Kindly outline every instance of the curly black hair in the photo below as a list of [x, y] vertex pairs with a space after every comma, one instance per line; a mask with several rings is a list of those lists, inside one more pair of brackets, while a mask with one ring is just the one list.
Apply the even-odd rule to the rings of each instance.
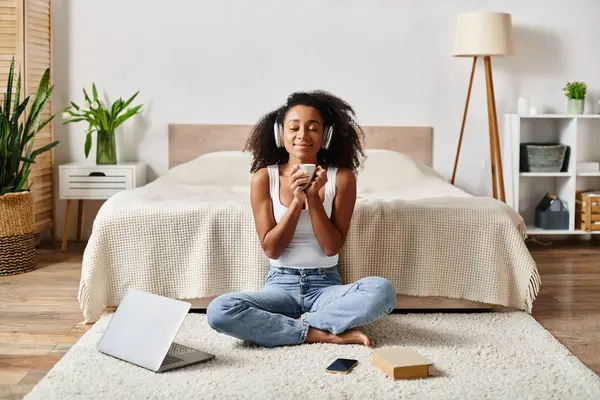
[[280, 164], [288, 161], [289, 155], [285, 148], [278, 148], [275, 143], [274, 132], [274, 122], [282, 123], [287, 112], [293, 107], [299, 105], [311, 106], [317, 109], [325, 125], [335, 124], [329, 149], [320, 149], [316, 157], [320, 163], [336, 165], [340, 167], [345, 167], [356, 172], [361, 164], [361, 159], [364, 155], [362, 144], [364, 140], [364, 133], [362, 129], [354, 119], [355, 115], [354, 109], [347, 103], [341, 99], [327, 92], [326, 91], [296, 92], [290, 95], [283, 106], [264, 115], [253, 128], [245, 144], [244, 151], [248, 150], [253, 153], [253, 161], [251, 167], [251, 173], [269, 165]]

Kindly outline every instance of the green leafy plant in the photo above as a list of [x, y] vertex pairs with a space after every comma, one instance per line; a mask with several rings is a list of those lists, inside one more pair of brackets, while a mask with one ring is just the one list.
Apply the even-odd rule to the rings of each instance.
[[97, 89], [94, 82], [92, 85], [92, 97], [91, 99], [84, 87], [82, 91], [87, 105], [82, 107], [71, 101], [71, 106], [63, 109], [63, 125], [70, 123], [85, 121], [88, 123], [84, 148], [86, 159], [88, 156], [91, 148], [93, 132], [113, 132], [125, 121], [139, 112], [143, 105], [138, 105], [132, 108], [128, 108], [139, 93], [139, 91], [132, 95], [129, 99], [125, 101], [121, 98], [117, 99], [112, 105], [104, 105], [99, 99]]
[[60, 142], [56, 141], [35, 149], [33, 147], [37, 133], [42, 129], [53, 119], [56, 114], [52, 115], [47, 119], [40, 123], [40, 117], [43, 110], [52, 96], [54, 86], [50, 86], [50, 69], [46, 69], [39, 84], [30, 107], [25, 118], [21, 118], [29, 103], [31, 96], [27, 96], [20, 104], [21, 80], [21, 72], [19, 72], [13, 99], [14, 63], [14, 56], [10, 66], [6, 90], [3, 101], [0, 105], [0, 195], [12, 192], [30, 191], [31, 187], [25, 187], [29, 174], [37, 156], [42, 153], [51, 149]]
[[571, 82], [569, 80], [563, 88], [564, 93], [568, 99], [585, 99], [586, 94], [587, 90], [587, 84], [581, 81], [577, 81]]

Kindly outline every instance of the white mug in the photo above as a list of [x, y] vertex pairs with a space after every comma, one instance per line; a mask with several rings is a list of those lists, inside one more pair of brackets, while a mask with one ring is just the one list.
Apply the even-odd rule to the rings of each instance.
[[316, 164], [299, 164], [299, 168], [307, 172], [308, 175], [312, 178], [316, 170]]
[[[312, 179], [316, 170], [316, 164], [299, 164], [299, 169], [300, 169], [306, 172], [312, 181]], [[301, 189], [304, 190], [311, 183], [307, 183], [307, 184], [302, 186]]]

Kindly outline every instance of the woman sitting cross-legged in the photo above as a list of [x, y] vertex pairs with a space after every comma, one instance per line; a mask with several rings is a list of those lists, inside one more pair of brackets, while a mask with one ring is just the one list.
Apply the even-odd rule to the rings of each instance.
[[[321, 342], [326, 343], [373, 345], [371, 339], [357, 327], [375, 321], [393, 310], [396, 300], [396, 290], [388, 280], [378, 277], [368, 277], [349, 284], [342, 284], [338, 266], [338, 256], [345, 242], [356, 200], [356, 171], [360, 164], [359, 156], [364, 155], [361, 145], [362, 129], [353, 121], [354, 111], [345, 101], [325, 92], [292, 93], [285, 105], [265, 115], [254, 128], [249, 137], [246, 146], [253, 154], [251, 188], [251, 201], [257, 234], [263, 249], [270, 261], [270, 268], [264, 287], [257, 291], [228, 293], [216, 298], [208, 305], [207, 316], [210, 326], [219, 332], [267, 347]], [[316, 165], [316, 172], [312, 178], [300, 167], [301, 163]]]

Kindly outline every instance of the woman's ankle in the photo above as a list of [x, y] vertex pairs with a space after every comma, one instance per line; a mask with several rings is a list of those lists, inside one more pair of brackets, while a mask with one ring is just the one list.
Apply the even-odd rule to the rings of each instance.
[[336, 340], [340, 338], [336, 335], [329, 332], [310, 327], [309, 328], [306, 337], [305, 343], [336, 343]]
[[348, 330], [338, 335], [325, 331], [313, 328], [309, 328], [305, 341], [305, 343], [319, 343], [342, 344], [361, 344], [369, 347], [373, 347], [373, 341], [362, 331], [356, 328]]

